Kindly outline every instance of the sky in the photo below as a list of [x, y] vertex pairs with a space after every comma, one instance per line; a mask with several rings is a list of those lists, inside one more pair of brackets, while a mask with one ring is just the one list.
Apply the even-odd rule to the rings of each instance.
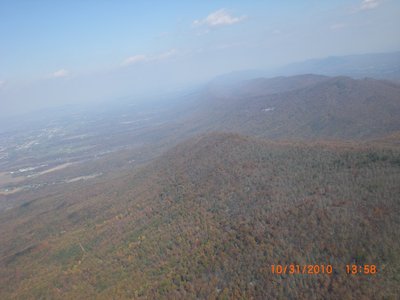
[[337, 55], [400, 51], [400, 0], [374, 0], [322, 1], [318, 0], [254, 1], [178, 1], [70, 0], [66, 1], [24, 0], [0, 0], [0, 116], [68, 103], [110, 100], [125, 96], [159, 92], [191, 85], [208, 80], [215, 76], [237, 70], [254, 69], [266, 69], [308, 59]]

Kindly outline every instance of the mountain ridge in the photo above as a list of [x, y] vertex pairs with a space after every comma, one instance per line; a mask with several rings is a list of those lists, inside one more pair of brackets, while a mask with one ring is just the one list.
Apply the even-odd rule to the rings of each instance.
[[[65, 298], [91, 298], [107, 299], [111, 297], [148, 299], [171, 298], [246, 298], [285, 297], [308, 298], [316, 294], [329, 299], [347, 295], [356, 296], [392, 297], [398, 290], [396, 275], [399, 258], [395, 249], [400, 249], [398, 231], [393, 231], [400, 208], [395, 196], [400, 192], [396, 179], [400, 166], [400, 151], [393, 149], [383, 149], [354, 144], [296, 143], [271, 141], [237, 134], [218, 132], [195, 137], [171, 149], [154, 161], [136, 171], [93, 186], [72, 191], [69, 195], [44, 197], [29, 205], [3, 213], [0, 218], [1, 232], [8, 247], [7, 259], [0, 262], [1, 294], [7, 296]], [[271, 273], [271, 264], [331, 264], [335, 271], [333, 275], [296, 275], [278, 276]], [[373, 277], [357, 277], [345, 274], [345, 265], [350, 263], [377, 264], [381, 275]], [[20, 219], [18, 223], [9, 223], [10, 219]], [[19, 239], [15, 240], [14, 232], [19, 232]], [[2, 257], [6, 249], [2, 244]]]
[[[400, 85], [387, 81], [371, 79], [354, 79], [342, 76], [329, 78], [312, 75], [305, 75], [272, 80], [271, 87], [267, 87], [271, 80], [262, 80], [261, 88], [253, 95], [247, 91], [247, 87], [252, 85], [255, 81], [245, 83], [244, 88], [239, 86], [234, 92], [226, 93], [222, 90], [221, 94], [213, 90], [207, 91], [200, 96], [200, 109], [185, 120], [196, 119], [200, 124], [203, 122], [218, 130], [233, 131], [276, 139], [285, 138], [313, 139], [317, 138], [352, 139], [365, 140], [394, 132], [400, 129], [400, 123], [397, 117], [400, 113]], [[288, 81], [293, 83], [283, 90], [279, 90], [279, 86]], [[254, 84], [259, 85], [260, 78]]]

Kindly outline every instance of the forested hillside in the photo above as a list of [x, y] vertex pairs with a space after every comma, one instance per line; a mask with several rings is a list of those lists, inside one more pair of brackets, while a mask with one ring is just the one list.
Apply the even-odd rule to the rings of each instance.
[[380, 137], [400, 130], [400, 85], [391, 82], [372, 79], [362, 79], [358, 80], [347, 77], [327, 77], [312, 75], [303, 75], [286, 78], [260, 79], [248, 82], [231, 89], [213, 87], [203, 92], [200, 96], [202, 100], [192, 115], [185, 116], [185, 122], [193, 122], [211, 130], [235, 131], [247, 134], [276, 139], [353, 139], [362, 140]]
[[[386, 145], [327, 142], [273, 142], [233, 134], [215, 133], [193, 138], [170, 150], [155, 161], [136, 172], [117, 177], [104, 183], [80, 186], [60, 194], [41, 197], [2, 214], [0, 218], [1, 247], [0, 292], [3, 298], [46, 299], [134, 298], [145, 299], [240, 299], [295, 298], [300, 299], [395, 298], [399, 291], [398, 278], [400, 262], [399, 203], [400, 150]], [[298, 274], [275, 275], [271, 273], [271, 264], [302, 264], [333, 265], [333, 274], [306, 275]], [[375, 264], [379, 271], [374, 275], [347, 275], [345, 264]]]

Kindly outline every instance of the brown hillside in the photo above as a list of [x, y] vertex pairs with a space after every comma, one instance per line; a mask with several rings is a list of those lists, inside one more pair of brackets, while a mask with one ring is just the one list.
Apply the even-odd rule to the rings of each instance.
[[[106, 182], [67, 191], [63, 194], [44, 196], [3, 214], [0, 219], [1, 245], [0, 293], [2, 298], [103, 299], [117, 298], [164, 299], [247, 299], [286, 298], [309, 299], [313, 297], [328, 299], [347, 298], [393, 298], [399, 293], [398, 286], [400, 238], [398, 229], [400, 156], [399, 150], [342, 144], [270, 142], [233, 134], [212, 134], [192, 139], [176, 147], [137, 173], [115, 178]], [[330, 275], [271, 275], [271, 264], [331, 264], [335, 271]], [[377, 275], [346, 275], [345, 264], [377, 264]]]
[[[391, 133], [400, 130], [400, 86], [391, 82], [368, 79], [357, 80], [346, 77], [327, 78], [310, 75], [291, 78], [275, 78], [273, 86], [279, 87], [279, 80], [284, 88], [270, 89], [258, 80], [237, 89], [235, 94], [223, 95], [212, 93], [202, 95], [203, 107], [197, 107], [192, 116], [184, 119], [213, 130], [217, 129], [242, 132], [248, 134], [277, 139], [285, 138], [306, 139], [352, 139], [363, 140], [380, 137]], [[253, 85], [255, 97], [249, 89]]]

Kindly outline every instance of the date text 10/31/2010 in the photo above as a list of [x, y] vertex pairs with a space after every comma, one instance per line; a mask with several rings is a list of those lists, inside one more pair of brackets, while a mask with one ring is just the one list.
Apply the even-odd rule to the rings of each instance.
[[[299, 274], [312, 275], [325, 274], [330, 275], [334, 273], [334, 269], [332, 265], [328, 264], [305, 264], [307, 265], [290, 264], [286, 265], [278, 264], [271, 265], [271, 270], [272, 274], [279, 275], [285, 274], [294, 275]], [[358, 265], [354, 264], [350, 264], [345, 266], [345, 270], [347, 274], [354, 275], [360, 274], [365, 275], [374, 275], [378, 273], [378, 269], [376, 265], [372, 264]]]

